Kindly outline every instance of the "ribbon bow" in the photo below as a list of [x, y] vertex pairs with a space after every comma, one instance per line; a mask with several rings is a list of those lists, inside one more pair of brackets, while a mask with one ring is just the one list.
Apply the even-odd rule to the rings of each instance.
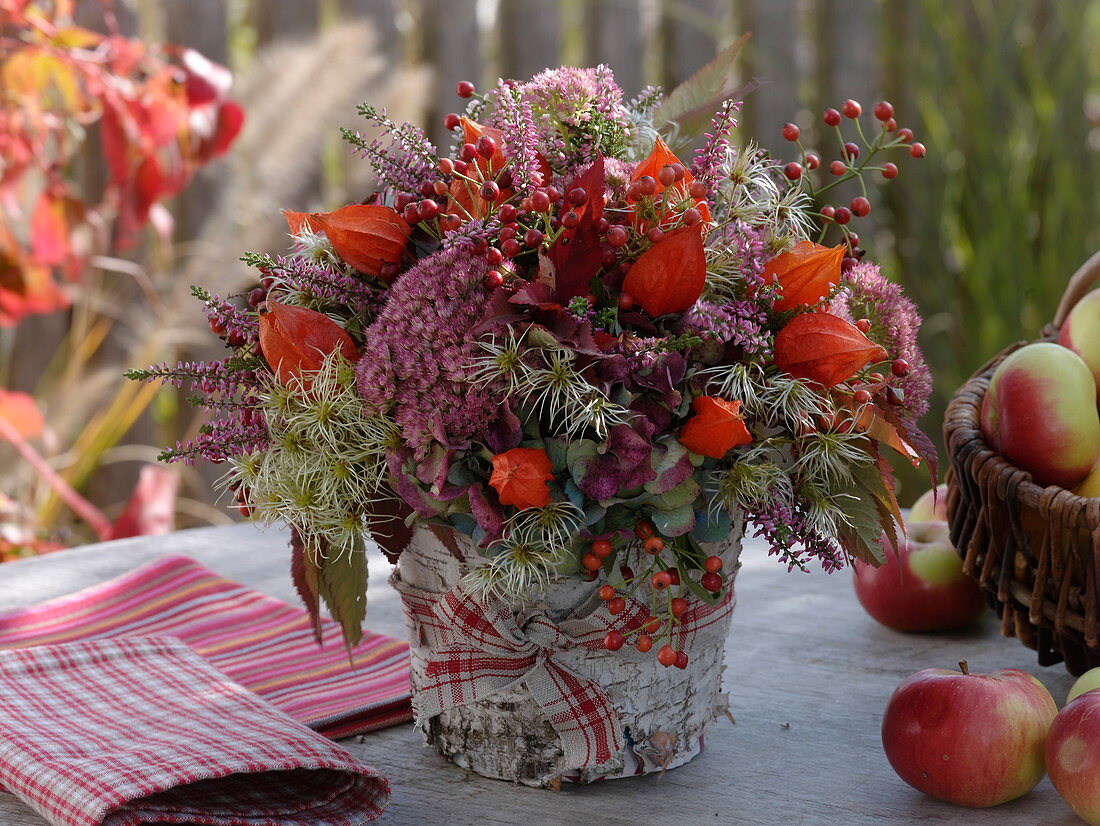
[[[625, 745], [619, 715], [601, 686], [559, 662], [557, 652], [579, 647], [592, 651], [605, 651], [603, 640], [609, 630], [638, 628], [649, 615], [643, 604], [627, 599], [627, 610], [612, 616], [603, 600], [586, 614], [585, 607], [558, 625], [541, 612], [517, 616], [504, 604], [483, 602], [457, 587], [443, 594], [432, 594], [397, 581], [406, 609], [420, 628], [430, 652], [417, 700], [418, 716], [427, 719], [447, 709], [487, 699], [491, 695], [524, 683], [561, 739], [566, 769], [590, 769], [604, 766], [620, 755]], [[732, 596], [713, 606], [698, 605], [683, 616], [679, 634], [680, 647], [693, 641], [698, 631], [732, 611]]]

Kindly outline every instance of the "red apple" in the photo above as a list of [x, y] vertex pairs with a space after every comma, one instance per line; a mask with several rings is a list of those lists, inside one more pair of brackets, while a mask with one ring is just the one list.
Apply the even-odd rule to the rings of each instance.
[[927, 491], [918, 498], [911, 507], [908, 517], [908, 521], [915, 522], [947, 522], [946, 505], [946, 500], [948, 488], [947, 484], [941, 484], [934, 489]]
[[1046, 760], [1048, 773], [1055, 788], [1078, 816], [1089, 824], [1100, 825], [1100, 691], [1092, 690], [1081, 695], [1065, 706], [1055, 719], [1049, 730], [1046, 743]]
[[972, 624], [985, 613], [986, 604], [979, 585], [963, 572], [962, 560], [951, 544], [947, 522], [921, 522], [907, 525], [907, 539], [896, 554], [887, 546], [887, 561], [877, 568], [858, 560], [854, 562], [854, 585], [856, 594], [864, 609], [877, 621], [897, 631], [933, 631], [960, 628]]
[[1067, 317], [1059, 333], [1058, 343], [1079, 355], [1091, 371], [1097, 384], [1100, 385], [1100, 290], [1094, 290], [1081, 299]]
[[1033, 676], [1017, 669], [1003, 669], [984, 674], [970, 674], [964, 661], [961, 672], [943, 669], [924, 669], [903, 680], [888, 702], [882, 724], [882, 741], [888, 760], [901, 779], [921, 792], [959, 805], [981, 808], [998, 805], [1028, 793], [1044, 775], [1044, 743], [1048, 729], [1058, 710], [1047, 689]]
[[1038, 485], [1071, 488], [1086, 477], [1100, 454], [1100, 418], [1097, 413], [1095, 381], [1086, 363], [1069, 349], [1050, 342], [1041, 342], [1022, 347], [1007, 357], [994, 372], [981, 408], [981, 431], [990, 445], [1010, 463], [1030, 473]]

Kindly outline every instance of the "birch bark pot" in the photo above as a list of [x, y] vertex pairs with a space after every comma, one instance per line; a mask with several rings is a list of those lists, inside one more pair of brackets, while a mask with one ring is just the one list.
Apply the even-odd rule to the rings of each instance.
[[[660, 666], [653, 651], [639, 654], [629, 643], [617, 652], [573, 647], [554, 653], [557, 663], [600, 685], [618, 714], [625, 747], [606, 764], [594, 767], [570, 766], [557, 731], [523, 682], [479, 700], [445, 710], [433, 716], [425, 715], [423, 687], [429, 659], [436, 654], [409, 602], [407, 585], [436, 596], [456, 587], [464, 575], [483, 559], [463, 534], [420, 526], [401, 556], [393, 580], [406, 603], [406, 625], [410, 646], [413, 709], [426, 742], [455, 764], [484, 776], [539, 787], [556, 787], [564, 780], [582, 783], [670, 769], [685, 764], [700, 752], [706, 726], [727, 709], [727, 697], [721, 690], [725, 642], [733, 607], [695, 635], [687, 649], [690, 658], [686, 669]], [[529, 611], [537, 611], [556, 623], [600, 603], [595, 593], [600, 583], [564, 578], [550, 582], [539, 604], [512, 607], [521, 628]], [[731, 591], [741, 549], [742, 525], [739, 519], [725, 542], [705, 545], [706, 553], [721, 556]]]

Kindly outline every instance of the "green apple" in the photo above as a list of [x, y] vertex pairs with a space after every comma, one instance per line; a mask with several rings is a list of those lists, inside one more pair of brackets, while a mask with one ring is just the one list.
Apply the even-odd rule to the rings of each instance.
[[1095, 689], [1100, 688], [1100, 666], [1089, 670], [1082, 674], [1075, 682], [1071, 688], [1067, 696], [1066, 703], [1069, 703], [1085, 692]]
[[962, 560], [950, 542], [948, 525], [944, 522], [906, 523], [907, 536], [896, 553], [887, 547], [885, 563], [876, 568], [857, 559], [853, 561], [855, 591], [859, 601], [870, 616], [884, 625], [897, 631], [920, 632], [962, 628], [974, 623], [984, 614], [986, 603], [978, 583], [964, 573]]
[[1098, 385], [1100, 385], [1100, 290], [1094, 290], [1081, 299], [1069, 314], [1060, 331], [1058, 341], [1061, 345], [1068, 348], [1081, 357], [1091, 371]]
[[928, 522], [947, 522], [946, 507], [946, 499], [948, 487], [946, 484], [941, 484], [933, 490], [927, 491], [918, 498], [911, 507], [907, 521], [915, 523]]

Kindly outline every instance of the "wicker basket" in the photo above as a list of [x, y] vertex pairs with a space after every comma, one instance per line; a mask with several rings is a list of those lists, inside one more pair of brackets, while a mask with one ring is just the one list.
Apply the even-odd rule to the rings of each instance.
[[[1049, 665], [1064, 661], [1068, 672], [1077, 675], [1100, 664], [1100, 581], [1100, 499], [1084, 499], [1058, 487], [1043, 488], [1032, 482], [1030, 474], [1011, 465], [991, 449], [980, 433], [980, 408], [994, 370], [1008, 355], [1028, 342], [1019, 342], [997, 355], [960, 388], [947, 407], [944, 430], [949, 459], [947, 509], [953, 543], [964, 558], [964, 570], [978, 580], [1002, 622], [1002, 634], [1019, 637], [1024, 644], [1037, 651], [1040, 665]], [[1100, 253], [1096, 254], [1077, 271], [1067, 286], [1053, 323], [1042, 331], [1041, 341], [1055, 340], [1069, 312], [1100, 278]]]

